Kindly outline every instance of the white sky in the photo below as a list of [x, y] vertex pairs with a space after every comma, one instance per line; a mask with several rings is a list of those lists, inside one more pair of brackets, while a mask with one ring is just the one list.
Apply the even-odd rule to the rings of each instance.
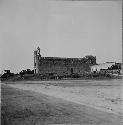
[[20, 70], [29, 68], [33, 69], [33, 53], [34, 49], [38, 46], [41, 48], [41, 52], [42, 56], [47, 56], [70, 57], [83, 57], [89, 54], [93, 55], [97, 57], [97, 63], [108, 62], [106, 61], [111, 61], [122, 62], [122, 5], [121, 1], [72, 1], [59, 1], [49, 0], [51, 1], [45, 0], [0, 0], [0, 70], [9, 69], [13, 72], [19, 72]]

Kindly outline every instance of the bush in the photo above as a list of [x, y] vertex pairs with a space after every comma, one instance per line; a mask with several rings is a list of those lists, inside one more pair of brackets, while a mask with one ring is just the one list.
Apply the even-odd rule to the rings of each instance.
[[14, 76], [14, 73], [10, 73], [12, 72], [8, 73], [4, 73], [1, 77], [1, 81], [6, 80]]
[[80, 75], [76, 73], [74, 74], [72, 74], [71, 77], [74, 78], [80, 78]]

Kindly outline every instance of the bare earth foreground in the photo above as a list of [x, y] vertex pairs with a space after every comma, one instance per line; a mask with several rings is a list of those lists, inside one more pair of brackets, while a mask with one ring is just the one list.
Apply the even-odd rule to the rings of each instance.
[[63, 81], [26, 81], [6, 83], [1, 85], [1, 121], [2, 125], [31, 125], [64, 124], [72, 124], [93, 125], [119, 125], [123, 124], [123, 107], [122, 85], [122, 81], [118, 80], [104, 81], [93, 81], [71, 80], [65, 80]]

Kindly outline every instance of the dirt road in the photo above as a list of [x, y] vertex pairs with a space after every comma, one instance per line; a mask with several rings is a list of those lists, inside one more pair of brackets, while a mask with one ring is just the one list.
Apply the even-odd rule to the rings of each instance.
[[26, 90], [31, 90], [35, 92], [37, 92], [59, 98], [79, 104], [85, 105], [89, 107], [95, 108], [105, 112], [114, 113], [118, 115], [123, 115], [123, 94], [122, 96], [123, 88], [121, 83], [122, 82], [118, 80], [114, 81], [116, 80], [109, 81], [111, 80], [106, 81], [102, 80], [98, 81], [94, 81], [90, 80], [91, 81], [75, 80], [66, 80], [64, 81], [61, 80], [57, 81], [30, 81], [24, 82], [26, 81], [16, 82], [15, 84], [11, 84], [9, 83], [10, 86], [21, 89]]
[[6, 85], [2, 85], [1, 90], [2, 97], [1, 102], [2, 100], [1, 106], [2, 106], [1, 110], [2, 114], [1, 118], [2, 122], [2, 125], [39, 125], [58, 124], [70, 124], [95, 125], [121, 125], [121, 117], [118, 116], [111, 113], [108, 113], [98, 110], [79, 104], [77, 104], [73, 102], [65, 101], [65, 100], [49, 96], [39, 93], [32, 91], [23, 90], [12, 88]]

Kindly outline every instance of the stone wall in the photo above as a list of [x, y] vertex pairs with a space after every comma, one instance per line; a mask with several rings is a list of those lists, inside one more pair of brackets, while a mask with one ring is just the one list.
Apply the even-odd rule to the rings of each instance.
[[39, 61], [39, 74], [50, 73], [55, 73], [59, 75], [69, 75], [73, 73], [76, 73], [81, 74], [86, 71], [86, 72], [90, 71], [90, 69], [89, 64], [84, 63], [83, 60], [84, 59], [68, 58], [59, 58], [49, 57], [51, 58], [47, 57], [41, 57], [41, 59]]
[[94, 56], [88, 55], [90, 56], [86, 56], [83, 58], [68, 58], [52, 57], [42, 57], [40, 54], [40, 50], [39, 46], [35, 52], [34, 50], [34, 70], [35, 74], [41, 74], [50, 73], [54, 73], [60, 75], [70, 75], [74, 73], [81, 74], [84, 72], [88, 72], [90, 71], [90, 67], [91, 65], [95, 65], [96, 63], [96, 57]]

